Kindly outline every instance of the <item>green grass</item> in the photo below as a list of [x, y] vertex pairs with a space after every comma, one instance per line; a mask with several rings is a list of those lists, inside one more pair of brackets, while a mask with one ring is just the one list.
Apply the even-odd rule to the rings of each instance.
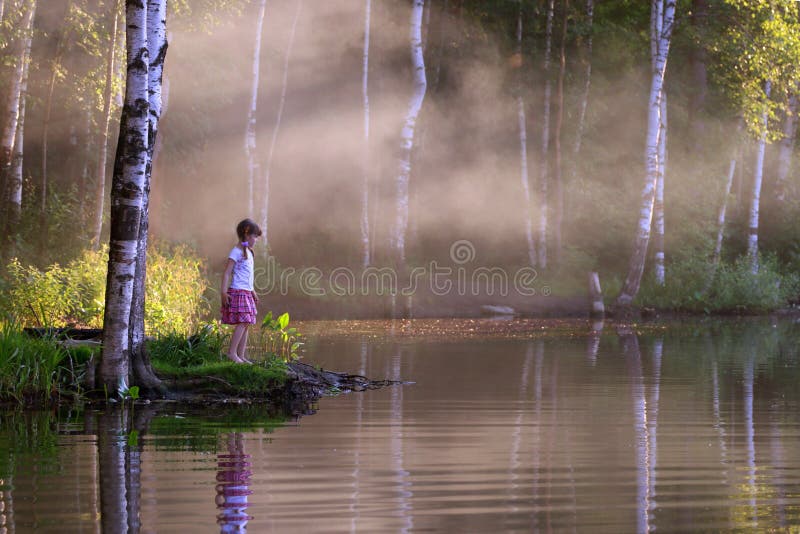
[[287, 366], [283, 359], [271, 353], [255, 352], [249, 356], [254, 361], [254, 365], [246, 365], [230, 362], [223, 353], [229, 341], [227, 335], [214, 325], [208, 325], [195, 334], [187, 337], [180, 334], [172, 334], [161, 337], [147, 343], [154, 371], [162, 377], [176, 379], [206, 378], [209, 382], [219, 384], [221, 390], [232, 391], [243, 394], [256, 395], [267, 393], [270, 389], [283, 384], [287, 376]]
[[86, 362], [91, 356], [90, 351], [84, 349], [64, 349], [51, 337], [33, 338], [23, 333], [17, 324], [11, 320], [0, 321], [0, 401], [21, 404], [30, 404], [58, 400], [62, 395], [80, 394], [80, 382]]

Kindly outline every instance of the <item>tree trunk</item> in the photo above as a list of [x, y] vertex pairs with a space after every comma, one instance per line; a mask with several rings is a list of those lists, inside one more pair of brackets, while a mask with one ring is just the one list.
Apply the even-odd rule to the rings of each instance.
[[707, 26], [708, 14], [708, 0], [692, 0], [690, 23], [697, 37], [692, 44], [689, 56], [689, 60], [692, 79], [689, 96], [689, 119], [691, 130], [694, 136], [694, 146], [696, 150], [701, 150], [705, 127], [702, 115], [708, 90], [707, 56], [702, 37]]
[[120, 8], [123, 0], [117, 0], [112, 8], [111, 21], [111, 36], [106, 61], [106, 76], [104, 94], [103, 114], [96, 144], [98, 152], [98, 159], [95, 177], [96, 182], [95, 201], [94, 235], [92, 242], [94, 250], [99, 250], [102, 228], [104, 205], [109, 132], [111, 117], [111, 109], [113, 97], [113, 79], [115, 71], [116, 47]]
[[284, 65], [282, 85], [280, 100], [275, 124], [265, 167], [262, 204], [261, 209], [261, 229], [263, 233], [264, 241], [264, 249], [265, 258], [269, 251], [268, 224], [270, 177], [271, 167], [285, 105], [288, 82], [289, 64], [298, 21], [299, 19], [303, 4], [303, 0], [297, 0], [296, 9], [290, 34], [284, 61]]
[[410, 37], [411, 59], [414, 72], [413, 91], [408, 107], [404, 124], [401, 134], [401, 139], [399, 171], [396, 183], [397, 189], [397, 199], [396, 220], [393, 239], [397, 265], [404, 265], [406, 260], [405, 253], [405, 240], [408, 223], [409, 201], [409, 186], [411, 167], [411, 156], [413, 147], [415, 126], [425, 96], [427, 84], [421, 38], [421, 26], [424, 7], [424, 0], [414, 0], [410, 20]]
[[[758, 258], [758, 241], [760, 198], [763, 174], [764, 158], [765, 154], [768, 120], [767, 112], [762, 113], [761, 126], [762, 130], [758, 142], [750, 209], [749, 220], [749, 227], [748, 246], [747, 253], [750, 260], [752, 273], [757, 274], [759, 269]], [[767, 80], [764, 87], [765, 98], [769, 100], [771, 92], [771, 81]]]
[[728, 201], [735, 172], [737, 159], [734, 156], [730, 161], [728, 174], [723, 194], [723, 200], [718, 215], [718, 228], [712, 262], [712, 269], [716, 269], [720, 261], [721, 255], [721, 250], [724, 234], [726, 219], [726, 214]]
[[652, 7], [651, 38], [653, 57], [646, 140], [646, 169], [644, 185], [641, 196], [641, 205], [634, 245], [625, 282], [616, 300], [618, 306], [628, 306], [638, 293], [644, 268], [652, 221], [658, 170], [658, 142], [661, 118], [661, 98], [676, 5], [676, 0], [653, 0]]
[[138, 238], [145, 188], [145, 182], [148, 159], [148, 129], [149, 125], [148, 74], [149, 57], [147, 45], [147, 10], [139, 0], [126, 0], [126, 20], [127, 76], [124, 103], [111, 192], [111, 209], [109, 258], [105, 310], [102, 358], [100, 368], [101, 382], [110, 396], [127, 389], [130, 360], [129, 332], [131, 305], [136, 267]]
[[579, 118], [573, 154], [577, 157], [580, 151], [585, 127], [585, 119], [591, 83], [592, 65], [591, 60], [592, 56], [593, 36], [593, 22], [594, 0], [587, 0], [586, 5], [586, 11], [588, 31], [586, 50], [586, 69], [585, 74], [584, 87], [581, 99]]
[[17, 125], [10, 169], [6, 182], [7, 191], [5, 192], [7, 200], [6, 227], [6, 236], [8, 240], [8, 248], [6, 256], [10, 257], [14, 256], [21, 217], [22, 205], [23, 166], [24, 154], [24, 128], [31, 47], [32, 38], [29, 34], [25, 39], [25, 49], [21, 59], [23, 68], [21, 83]]
[[[40, 214], [43, 229], [45, 230], [41, 244], [42, 249], [46, 248], [47, 238], [47, 197], [49, 184], [48, 177], [47, 157], [49, 136], [49, 130], [52, 108], [52, 103], [54, 91], [61, 63], [65, 49], [67, 37], [67, 27], [59, 35], [56, 47], [55, 54], [52, 60], [43, 120], [42, 139], [41, 183]], [[64, 22], [68, 21], [71, 9], [72, 0], [67, 0], [64, 16]]]
[[527, 149], [527, 136], [526, 117], [522, 83], [522, 67], [523, 63], [522, 46], [522, 29], [523, 25], [522, 12], [522, 4], [520, 0], [517, 29], [517, 53], [519, 64], [518, 68], [517, 97], [518, 118], [520, 153], [521, 182], [523, 194], [525, 221], [525, 230], [528, 252], [528, 259], [531, 267], [535, 267], [537, 263], [537, 258], [535, 242], [533, 235], [531, 208], [532, 204], [528, 166]]
[[148, 98], [149, 102], [148, 147], [143, 201], [138, 236], [136, 266], [131, 307], [130, 353], [133, 375], [136, 384], [150, 391], [164, 391], [164, 387], [152, 369], [145, 344], [145, 326], [144, 322], [146, 290], [147, 254], [149, 223], [149, 195], [153, 164], [154, 151], [162, 109], [162, 99], [161, 88], [164, 63], [168, 46], [166, 35], [166, 0], [147, 0], [147, 46], [152, 55], [148, 70]]
[[370, 114], [368, 84], [369, 76], [369, 53], [370, 31], [371, 0], [366, 0], [365, 7], [364, 38], [362, 72], [362, 96], [364, 112], [364, 121], [363, 130], [364, 140], [362, 162], [362, 207], [360, 223], [360, 227], [363, 250], [362, 266], [366, 268], [371, 264], [370, 251], [369, 205], [370, 167], [370, 153], [369, 149], [370, 131]]
[[[81, 153], [81, 169], [79, 179], [79, 193], [78, 191], [80, 225], [82, 229], [87, 228], [87, 205], [89, 173], [90, 163], [92, 159], [93, 151], [93, 146], [91, 142], [92, 136], [91, 132], [92, 126], [92, 107], [87, 106], [84, 124], [84, 130], [82, 136], [77, 136], [76, 142], [73, 149], [77, 153]], [[78, 139], [82, 139], [82, 149], [78, 149]]]
[[7, 176], [10, 169], [11, 160], [16, 136], [19, 113], [26, 54], [32, 35], [33, 22], [36, 8], [36, 0], [27, 0], [24, 4], [25, 11], [21, 18], [20, 27], [24, 29], [16, 44], [14, 54], [16, 61], [7, 85], [5, 113], [3, 117], [2, 134], [0, 141], [0, 172], [3, 176]]
[[540, 186], [540, 219], [539, 232], [538, 263], [541, 268], [547, 268], [548, 205], [549, 157], [550, 125], [550, 110], [551, 88], [550, 69], [552, 42], [552, 31], [554, 11], [554, 0], [548, 0], [545, 43], [545, 53], [543, 69], [543, 75], [545, 79], [543, 114], [542, 119], [542, 150], [539, 176]]
[[261, 0], [256, 23], [255, 43], [252, 67], [252, 79], [250, 104], [248, 112], [245, 139], [245, 151], [248, 167], [248, 216], [252, 216], [254, 208], [254, 187], [255, 181], [259, 175], [259, 168], [256, 150], [257, 141], [256, 136], [256, 118], [259, 83], [262, 30], [266, 7], [266, 0]]
[[783, 136], [779, 145], [778, 164], [776, 190], [776, 197], [779, 202], [783, 202], [785, 199], [788, 179], [797, 130], [798, 124], [797, 114], [800, 109], [800, 100], [796, 94], [791, 94], [789, 98], [789, 109], [784, 120], [783, 131]]
[[565, 51], [568, 18], [569, 0], [565, 0], [563, 4], [563, 20], [559, 59], [560, 63], [557, 84], [557, 112], [554, 136], [555, 160], [555, 171], [556, 203], [554, 227], [554, 238], [555, 260], [556, 264], [561, 264], [562, 248], [562, 229], [564, 213], [564, 192], [562, 174], [562, 163], [561, 140], [564, 109], [564, 81], [566, 64]]
[[663, 90], [661, 101], [658, 149], [658, 168], [655, 199], [654, 207], [655, 211], [655, 233], [654, 244], [655, 252], [654, 256], [655, 262], [655, 273], [656, 283], [661, 286], [665, 286], [665, 253], [664, 248], [665, 234], [664, 211], [664, 184], [667, 159], [667, 93]]

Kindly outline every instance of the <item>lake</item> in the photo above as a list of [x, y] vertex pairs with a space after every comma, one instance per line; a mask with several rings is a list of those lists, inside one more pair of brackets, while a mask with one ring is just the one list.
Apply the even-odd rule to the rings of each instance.
[[286, 415], [258, 405], [234, 404], [189, 408], [172, 403], [99, 410], [5, 411], [0, 414], [0, 532], [405, 532], [658, 531], [781, 530], [800, 526], [800, 325], [793, 319], [764, 318], [700, 319], [622, 326], [606, 323], [601, 332], [589, 322], [456, 320], [313, 322], [298, 325], [310, 334], [305, 361], [331, 369], [412, 382], [404, 385], [325, 398], [302, 414]]

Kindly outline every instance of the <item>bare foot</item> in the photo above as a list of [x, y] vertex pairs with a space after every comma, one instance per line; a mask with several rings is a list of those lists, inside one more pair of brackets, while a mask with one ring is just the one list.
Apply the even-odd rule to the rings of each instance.
[[243, 360], [236, 355], [230, 355], [230, 354], [226, 357], [230, 360], [236, 363], [245, 363]]

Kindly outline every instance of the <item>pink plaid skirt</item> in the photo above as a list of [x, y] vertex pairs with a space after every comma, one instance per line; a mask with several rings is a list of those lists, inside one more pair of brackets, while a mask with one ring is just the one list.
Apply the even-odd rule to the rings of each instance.
[[227, 293], [229, 297], [227, 306], [221, 305], [221, 322], [224, 324], [240, 324], [244, 323], [251, 324], [255, 324], [257, 311], [254, 299], [251, 291], [246, 290], [229, 288]]

